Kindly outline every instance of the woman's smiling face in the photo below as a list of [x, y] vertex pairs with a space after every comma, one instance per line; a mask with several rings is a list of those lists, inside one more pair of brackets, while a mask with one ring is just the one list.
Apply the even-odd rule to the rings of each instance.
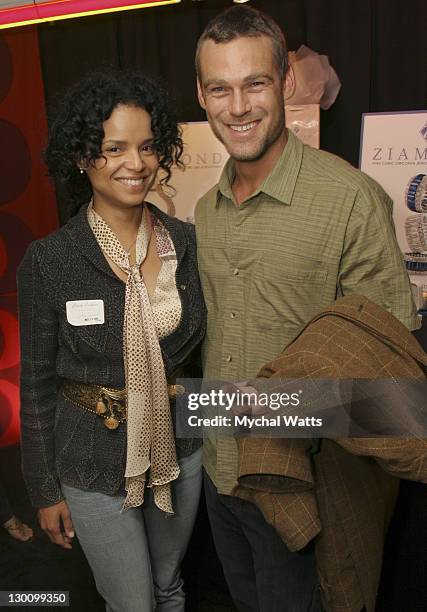
[[103, 124], [104, 136], [101, 147], [101, 155], [93, 164], [89, 164], [85, 169], [93, 191], [94, 204], [103, 206], [126, 207], [138, 206], [143, 202], [155, 179], [159, 166], [158, 159], [153, 147], [153, 134], [151, 128], [151, 117], [144, 108], [119, 104], [113, 111], [110, 116]]

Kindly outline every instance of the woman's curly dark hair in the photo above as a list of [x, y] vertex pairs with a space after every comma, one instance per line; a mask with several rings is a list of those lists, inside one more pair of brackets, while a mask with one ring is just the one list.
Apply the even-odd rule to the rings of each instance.
[[158, 82], [138, 72], [128, 72], [117, 75], [105, 74], [95, 74], [80, 81], [65, 94], [51, 128], [48, 144], [43, 155], [50, 175], [65, 187], [74, 212], [84, 202], [90, 199], [92, 192], [90, 183], [85, 173], [81, 174], [78, 168], [79, 163], [93, 164], [101, 155], [101, 146], [104, 136], [103, 124], [111, 115], [114, 109], [120, 105], [126, 105], [144, 108], [151, 117], [151, 127], [153, 134], [153, 143], [158, 159], [160, 168], [165, 172], [160, 182], [166, 183], [170, 180], [172, 164], [182, 165], [180, 160], [183, 150], [181, 131], [177, 124], [174, 110], [169, 96]]

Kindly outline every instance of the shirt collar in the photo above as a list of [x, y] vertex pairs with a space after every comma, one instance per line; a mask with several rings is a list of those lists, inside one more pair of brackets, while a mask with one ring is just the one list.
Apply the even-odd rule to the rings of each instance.
[[[303, 152], [303, 145], [293, 133], [288, 129], [288, 139], [282, 153], [271, 172], [253, 195], [254, 196], [261, 192], [285, 204], [290, 205], [291, 203], [297, 179], [301, 167]], [[221, 174], [218, 184], [216, 205], [218, 206], [221, 199], [221, 195], [233, 200], [232, 188], [231, 187], [235, 174], [235, 168], [233, 159], [229, 158]]]
[[235, 172], [234, 162], [230, 157], [226, 163], [221, 173], [220, 178], [218, 182], [217, 197], [217, 206], [218, 206], [222, 195], [231, 200], [233, 200], [233, 195], [231, 186], [234, 180]]

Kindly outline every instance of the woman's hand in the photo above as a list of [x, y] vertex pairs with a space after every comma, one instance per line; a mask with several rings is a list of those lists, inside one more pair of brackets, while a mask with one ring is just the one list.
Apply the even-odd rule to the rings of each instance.
[[17, 517], [14, 514], [9, 520], [5, 522], [2, 526], [14, 539], [24, 542], [30, 540], [33, 536], [33, 529], [24, 523]]
[[52, 542], [66, 549], [72, 549], [71, 541], [75, 534], [70, 512], [65, 501], [61, 501], [55, 505], [38, 509], [38, 518], [41, 528], [45, 531]]

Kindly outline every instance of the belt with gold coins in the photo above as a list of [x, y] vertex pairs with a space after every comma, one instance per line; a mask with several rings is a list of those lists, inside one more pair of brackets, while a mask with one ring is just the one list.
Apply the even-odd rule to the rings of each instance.
[[[126, 389], [114, 389], [94, 384], [85, 383], [64, 379], [63, 384], [62, 391], [65, 398], [74, 404], [103, 418], [105, 427], [111, 430], [117, 429], [121, 423], [125, 423], [127, 418], [126, 401]], [[168, 384], [168, 393], [170, 400], [175, 400], [177, 396], [182, 394], [186, 391], [182, 385], [172, 384]]]

